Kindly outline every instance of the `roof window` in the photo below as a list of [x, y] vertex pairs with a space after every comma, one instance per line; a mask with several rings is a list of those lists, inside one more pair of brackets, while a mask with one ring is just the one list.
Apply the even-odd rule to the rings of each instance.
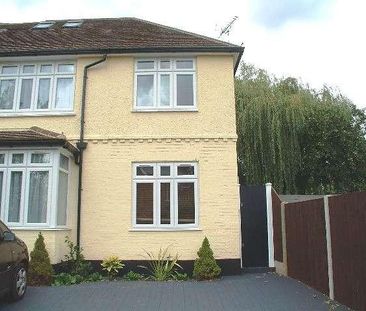
[[56, 23], [52, 21], [43, 21], [45, 22], [41, 22], [37, 24], [32, 28], [34, 29], [47, 29], [51, 27]]
[[79, 28], [83, 22], [84, 21], [79, 20], [76, 20], [72, 21], [68, 21], [61, 27], [66, 28]]

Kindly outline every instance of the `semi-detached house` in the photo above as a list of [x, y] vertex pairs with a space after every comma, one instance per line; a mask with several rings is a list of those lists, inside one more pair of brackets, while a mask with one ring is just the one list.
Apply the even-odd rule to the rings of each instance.
[[181, 259], [191, 264], [204, 237], [209, 238], [216, 257], [227, 272], [239, 269], [241, 252], [234, 93], [234, 74], [243, 51], [242, 47], [199, 35], [134, 18], [64, 20], [17, 24], [0, 24], [0, 217], [31, 249], [39, 231], [44, 235], [52, 263], [58, 263], [66, 253], [64, 240], [67, 235], [83, 248], [87, 260], [100, 260], [111, 255], [117, 255], [124, 261], [132, 264], [142, 260], [143, 249], [156, 252], [162, 247], [170, 246], [171, 253], [178, 253]]

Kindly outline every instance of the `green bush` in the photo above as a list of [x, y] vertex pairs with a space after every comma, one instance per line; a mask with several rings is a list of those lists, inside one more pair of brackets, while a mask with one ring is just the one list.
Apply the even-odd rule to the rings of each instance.
[[221, 269], [216, 262], [214, 258], [213, 253], [208, 240], [206, 236], [203, 241], [202, 245], [197, 253], [198, 257], [195, 261], [194, 264], [193, 277], [198, 280], [209, 280], [217, 278], [221, 274]]
[[54, 272], [50, 260], [49, 255], [46, 249], [43, 236], [40, 232], [35, 243], [33, 251], [30, 253], [30, 257], [28, 277], [28, 284], [33, 286], [50, 285], [52, 282]]
[[88, 276], [89, 277], [84, 277], [80, 275], [73, 275], [69, 273], [61, 273], [57, 275], [56, 274], [53, 284], [54, 286], [71, 285], [77, 284], [85, 282], [94, 282], [99, 281], [103, 279], [102, 275], [99, 273], [93, 273]]
[[68, 272], [59, 273], [55, 276], [53, 284], [54, 286], [69, 285], [77, 284], [85, 282], [94, 282], [102, 280], [103, 278], [101, 274], [96, 272], [92, 274], [92, 269], [90, 263], [86, 261], [82, 253], [83, 249], [75, 245], [66, 235], [65, 242], [70, 252], [65, 256], [65, 261], [62, 262], [63, 269]]
[[137, 281], [145, 279], [143, 278], [145, 277], [141, 274], [133, 271], [130, 271], [126, 274], [125, 274], [123, 278], [126, 280], [131, 281]]
[[124, 267], [124, 265], [120, 259], [116, 256], [110, 256], [109, 258], [102, 260], [104, 261], [100, 264], [103, 268], [103, 270], [107, 271], [109, 279], [111, 280], [115, 278], [119, 271], [120, 270]]
[[149, 260], [149, 268], [145, 266], [139, 266], [145, 269], [150, 273], [150, 279], [157, 281], [165, 281], [173, 278], [177, 268], [183, 269], [178, 263], [178, 253], [173, 258], [168, 252], [169, 247], [168, 247], [162, 251], [161, 247], [156, 257], [153, 253], [145, 251], [147, 255], [147, 259]]
[[177, 281], [186, 281], [190, 278], [189, 277], [186, 273], [181, 273], [177, 272], [173, 275], [173, 279]]
[[85, 260], [83, 253], [83, 249], [76, 245], [70, 240], [68, 236], [66, 236], [65, 239], [65, 243], [66, 243], [69, 250], [69, 254], [65, 255], [65, 260], [63, 264], [66, 268], [70, 274], [76, 275], [80, 275], [86, 277], [92, 273], [92, 271], [91, 264]]

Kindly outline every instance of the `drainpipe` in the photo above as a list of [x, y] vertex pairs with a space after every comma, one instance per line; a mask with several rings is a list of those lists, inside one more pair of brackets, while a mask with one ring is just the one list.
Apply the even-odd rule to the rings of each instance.
[[83, 162], [83, 153], [87, 146], [87, 144], [84, 140], [85, 115], [86, 98], [86, 94], [88, 74], [88, 69], [101, 63], [105, 61], [108, 55], [104, 55], [103, 58], [95, 62], [89, 64], [84, 67], [83, 81], [82, 90], [81, 113], [80, 124], [80, 137], [77, 146], [80, 152], [79, 157], [79, 170], [78, 191], [77, 214], [77, 246], [80, 247], [80, 233], [81, 211], [82, 184]]

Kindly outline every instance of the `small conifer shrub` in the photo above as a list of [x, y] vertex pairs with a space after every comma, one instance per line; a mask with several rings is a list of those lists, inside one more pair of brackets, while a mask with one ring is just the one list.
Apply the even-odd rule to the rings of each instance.
[[193, 277], [198, 280], [211, 280], [216, 278], [221, 274], [221, 269], [218, 265], [213, 255], [213, 252], [208, 241], [207, 237], [205, 237], [201, 246], [197, 253], [198, 257], [195, 261], [194, 264]]
[[28, 281], [29, 285], [38, 286], [47, 285], [51, 285], [53, 278], [54, 271], [50, 261], [49, 255], [46, 249], [44, 240], [43, 236], [40, 232], [35, 243], [33, 251], [30, 254], [30, 258], [28, 276]]

